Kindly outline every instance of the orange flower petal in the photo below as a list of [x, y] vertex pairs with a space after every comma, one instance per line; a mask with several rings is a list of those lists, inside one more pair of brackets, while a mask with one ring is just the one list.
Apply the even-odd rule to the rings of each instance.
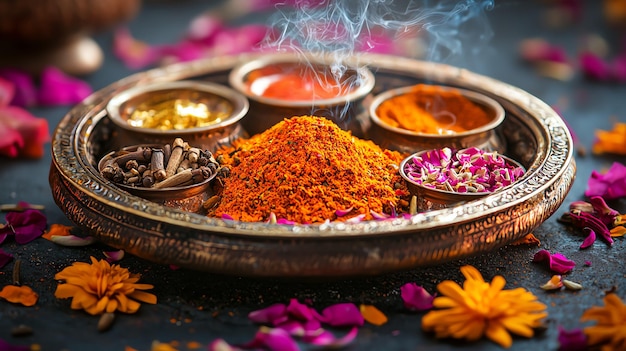
[[20, 286], [12, 285], [6, 285], [0, 292], [0, 296], [6, 300], [12, 303], [17, 303], [21, 304], [25, 306], [31, 306], [35, 305], [38, 299], [38, 294], [29, 287], [24, 285]]
[[626, 233], [626, 227], [620, 226], [616, 227], [615, 227], [610, 230], [610, 236], [613, 237], [620, 237], [625, 235]]
[[387, 316], [377, 308], [373, 305], [369, 305], [361, 304], [359, 308], [362, 315], [365, 321], [378, 326], [385, 324], [388, 320]]
[[592, 147], [593, 154], [611, 153], [615, 154], [626, 155], [626, 123], [615, 123], [612, 131], [596, 130], [596, 139]]
[[70, 232], [73, 227], [60, 224], [51, 224], [49, 230], [45, 232], [42, 236], [44, 238], [48, 240], [51, 240], [52, 235], [57, 236], [66, 236], [70, 235]]

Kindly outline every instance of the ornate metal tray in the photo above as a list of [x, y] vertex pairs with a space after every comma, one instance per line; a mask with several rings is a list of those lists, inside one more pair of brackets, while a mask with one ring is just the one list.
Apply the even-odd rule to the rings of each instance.
[[506, 142], [507, 153], [526, 166], [527, 173], [517, 184], [505, 190], [465, 204], [418, 214], [410, 218], [387, 221], [367, 221], [356, 224], [330, 223], [315, 225], [286, 225], [238, 222], [212, 218], [148, 201], [120, 190], [99, 175], [96, 163], [110, 145], [115, 126], [107, 117], [105, 105], [113, 95], [133, 86], [147, 83], [191, 79], [207, 80], [226, 84], [229, 71], [236, 64], [260, 54], [251, 54], [231, 57], [218, 57], [190, 63], [176, 64], [135, 74], [119, 81], [95, 93], [68, 113], [57, 127], [52, 140], [52, 161], [49, 178], [54, 199], [70, 220], [104, 243], [151, 261], [205, 271], [236, 275], [264, 277], [334, 277], [377, 274], [423, 266], [486, 252], [507, 244], [529, 233], [555, 212], [565, 198], [574, 180], [576, 171], [572, 140], [564, 122], [548, 105], [524, 91], [493, 79], [455, 67], [386, 55], [365, 55], [359, 58], [376, 74], [375, 94], [396, 87], [425, 82], [450, 85], [484, 93], [502, 103], [507, 116], [498, 131]]

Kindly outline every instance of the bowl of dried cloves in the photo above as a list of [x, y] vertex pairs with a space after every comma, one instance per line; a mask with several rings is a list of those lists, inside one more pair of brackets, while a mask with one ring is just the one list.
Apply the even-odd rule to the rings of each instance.
[[210, 182], [223, 171], [211, 152], [207, 150], [191, 146], [181, 138], [175, 138], [172, 143], [162, 144], [144, 144], [125, 147], [117, 151], [113, 151], [105, 155], [98, 164], [100, 174], [107, 180], [112, 182], [118, 187], [134, 195], [172, 207], [180, 208], [194, 213], [201, 208], [201, 204], [211, 195]]

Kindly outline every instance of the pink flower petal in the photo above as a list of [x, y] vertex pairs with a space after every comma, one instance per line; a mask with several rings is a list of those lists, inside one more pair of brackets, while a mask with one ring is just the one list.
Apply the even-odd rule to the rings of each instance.
[[300, 303], [296, 298], [291, 298], [289, 304], [286, 309], [286, 311], [290, 316], [303, 321], [313, 320], [314, 318], [311, 307], [305, 304]]
[[20, 244], [25, 244], [41, 236], [46, 228], [47, 220], [41, 211], [30, 209], [22, 212], [10, 212], [6, 214], [5, 219], [7, 224], [4, 228], [0, 228], [0, 235], [3, 234], [12, 233], [15, 237], [15, 241]]
[[158, 51], [153, 47], [143, 42], [134, 39], [127, 28], [120, 28], [114, 32], [113, 47], [114, 55], [124, 63], [128, 68], [135, 69], [142, 69], [157, 62], [160, 58]]
[[227, 343], [224, 339], [218, 338], [209, 344], [208, 349], [208, 351], [238, 351], [242, 349], [234, 347], [233, 346]]
[[70, 77], [57, 68], [51, 66], [45, 68], [42, 73], [38, 99], [39, 104], [45, 106], [72, 105], [80, 102], [92, 93], [91, 87], [85, 82], [76, 78]]
[[580, 55], [579, 59], [582, 71], [586, 77], [592, 80], [603, 81], [611, 80], [611, 73], [608, 64], [599, 57], [594, 54], [589, 52], [585, 52]]
[[587, 233], [587, 235], [584, 240], [582, 244], [580, 245], [580, 249], [585, 249], [589, 247], [594, 243], [596, 239], [596, 235], [594, 231], [588, 227], [584, 227], [586, 228], [583, 228], [583, 231]]
[[574, 329], [569, 331], [559, 326], [558, 329], [558, 333], [559, 351], [580, 351], [587, 350], [587, 340], [586, 336], [581, 329]]
[[2, 268], [7, 264], [13, 259], [13, 255], [4, 251], [5, 250], [0, 249], [0, 268]]
[[535, 254], [533, 258], [533, 262], [540, 262], [547, 261], [550, 269], [555, 272], [560, 274], [564, 274], [572, 270], [576, 263], [568, 259], [561, 253], [550, 254], [548, 250], [541, 250]]
[[262, 309], [250, 312], [248, 315], [248, 318], [255, 323], [271, 325], [274, 326], [284, 322], [288, 320], [287, 311], [287, 306], [283, 304], [278, 303]]
[[599, 196], [594, 196], [590, 198], [590, 202], [595, 212], [598, 217], [604, 224], [608, 226], [612, 226], [616, 218], [621, 214], [617, 211], [608, 206], [603, 198]]
[[56, 244], [64, 246], [73, 247], [79, 247], [92, 245], [96, 242], [95, 238], [89, 236], [85, 237], [81, 237], [73, 235], [52, 235], [49, 240]]
[[257, 332], [253, 340], [245, 344], [239, 346], [245, 349], [257, 349], [263, 347], [268, 350], [273, 351], [299, 351], [300, 349], [295, 341], [285, 330], [278, 328], [261, 327]]
[[29, 107], [37, 104], [37, 93], [33, 79], [30, 74], [16, 69], [10, 69], [6, 68], [4, 69], [0, 69], [0, 77], [12, 83], [14, 89], [10, 101], [5, 104], [0, 98], [0, 107], [3, 106], [11, 105], [23, 107]]
[[608, 171], [604, 174], [597, 171], [593, 170], [587, 184], [587, 190], [584, 192], [586, 197], [600, 196], [606, 200], [617, 199], [617, 198], [626, 197], [626, 166], [618, 162], [614, 162]]
[[364, 320], [357, 306], [352, 303], [339, 303], [326, 307], [322, 312], [323, 320], [321, 321], [333, 326], [337, 327], [352, 326], [361, 326], [364, 324]]
[[119, 261], [124, 257], [125, 251], [123, 250], [119, 250], [115, 251], [103, 251], [104, 256], [106, 257], [106, 261], [110, 263]]
[[358, 334], [358, 329], [356, 326], [351, 328], [351, 329], [347, 334], [340, 338], [336, 338], [331, 332], [325, 330], [317, 336], [305, 339], [305, 341], [311, 344], [318, 346], [322, 346], [326, 348], [330, 348], [335, 349], [344, 347], [353, 342]]
[[614, 241], [611, 237], [609, 229], [595, 213], [581, 212], [571, 212], [566, 215], [571, 219], [572, 224], [581, 229], [583, 229], [587, 227], [594, 231], [596, 235], [600, 235], [609, 245], [612, 245]]
[[9, 106], [15, 94], [15, 86], [12, 82], [1, 77], [1, 70], [0, 73], [0, 108], [7, 106]]
[[187, 37], [191, 40], [203, 42], [207, 45], [211, 45], [216, 33], [224, 29], [224, 23], [219, 17], [212, 14], [208, 14], [204, 13], [206, 14], [202, 14], [191, 21], [187, 33]]
[[44, 149], [43, 145], [49, 140], [48, 124], [46, 119], [36, 117], [26, 110], [16, 106], [5, 106], [0, 108], [0, 155], [12, 157], [41, 158], [44, 153]]
[[434, 297], [423, 288], [415, 283], [407, 283], [400, 287], [401, 292], [401, 296], [405, 307], [406, 308], [412, 311], [422, 311], [432, 309]]

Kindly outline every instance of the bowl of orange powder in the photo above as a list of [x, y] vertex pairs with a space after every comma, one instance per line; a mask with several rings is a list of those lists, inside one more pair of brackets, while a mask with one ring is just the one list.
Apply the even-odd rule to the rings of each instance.
[[232, 69], [229, 75], [229, 82], [232, 87], [247, 97], [250, 103], [250, 108], [247, 116], [242, 122], [249, 134], [259, 134], [289, 116], [312, 115], [328, 118], [344, 129], [351, 129], [358, 135], [363, 129], [359, 118], [364, 111], [362, 102], [374, 87], [375, 81], [373, 73], [367, 68], [349, 60], [341, 61], [329, 55], [319, 54], [277, 53], [254, 58], [243, 62]]
[[418, 84], [388, 90], [374, 97], [369, 107], [369, 115], [372, 121], [371, 138], [381, 146], [390, 149], [408, 153], [445, 147], [460, 149], [473, 147], [505, 153], [505, 146], [496, 129], [505, 119], [504, 109], [497, 101], [479, 92], [441, 85]]

